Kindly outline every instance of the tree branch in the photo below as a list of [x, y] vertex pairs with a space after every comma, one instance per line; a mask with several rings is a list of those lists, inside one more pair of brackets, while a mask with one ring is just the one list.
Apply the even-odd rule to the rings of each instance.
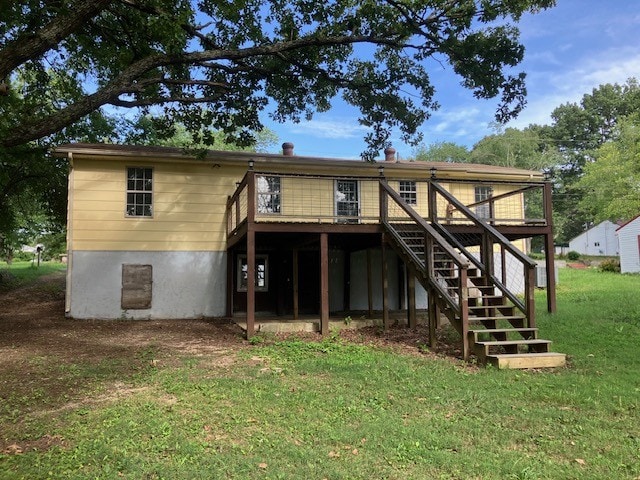
[[81, 0], [70, 6], [68, 15], [56, 17], [39, 30], [35, 32], [25, 32], [6, 44], [0, 51], [0, 79], [8, 77], [13, 70], [30, 59], [39, 57], [59, 44], [59, 42], [80, 28], [88, 19], [94, 17], [110, 3], [108, 0]]
[[135, 82], [154, 69], [174, 65], [199, 65], [203, 62], [228, 61], [236, 62], [253, 57], [269, 56], [311, 47], [322, 47], [360, 43], [385, 44], [400, 47], [404, 45], [386, 37], [379, 37], [364, 35], [343, 35], [332, 37], [304, 37], [291, 41], [240, 49], [225, 49], [176, 54], [157, 54], [148, 56], [133, 63], [110, 82], [93, 94], [88, 95], [48, 116], [41, 118], [36, 122], [24, 125], [14, 130], [12, 135], [0, 140], [0, 145], [9, 148], [49, 135], [68, 126], [104, 105], [124, 102], [119, 99], [120, 95], [130, 92]]

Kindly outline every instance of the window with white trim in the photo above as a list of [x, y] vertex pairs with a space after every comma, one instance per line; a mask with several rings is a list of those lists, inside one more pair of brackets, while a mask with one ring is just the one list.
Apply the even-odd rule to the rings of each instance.
[[415, 181], [405, 181], [401, 180], [399, 183], [399, 190], [398, 192], [400, 196], [407, 204], [412, 205], [417, 205], [417, 190]]
[[257, 175], [256, 180], [257, 194], [256, 198], [257, 204], [257, 212], [260, 214], [281, 214], [281, 178], [277, 176], [269, 176]]
[[126, 211], [126, 215], [132, 217], [153, 217], [153, 169], [144, 167], [128, 167], [127, 172]]
[[353, 220], [357, 220], [359, 216], [359, 203], [358, 184], [357, 180], [335, 180], [335, 204], [336, 216], [343, 217], [353, 217]]
[[[485, 200], [492, 197], [493, 190], [491, 186], [475, 186], [475, 203]], [[482, 204], [475, 207], [475, 211], [476, 215], [480, 218], [487, 219], [490, 217], [490, 207], [488, 202]]]
[[[255, 291], [268, 291], [268, 255], [256, 255], [255, 262]], [[237, 265], [237, 291], [242, 292], [247, 291], [248, 272], [247, 255], [239, 255]]]

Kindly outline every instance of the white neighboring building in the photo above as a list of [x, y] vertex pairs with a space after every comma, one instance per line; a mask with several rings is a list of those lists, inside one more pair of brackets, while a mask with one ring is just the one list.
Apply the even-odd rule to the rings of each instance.
[[569, 251], [575, 251], [583, 255], [600, 256], [615, 256], [619, 255], [618, 239], [616, 235], [617, 224], [607, 220], [587, 230], [573, 239], [569, 243]]
[[638, 216], [619, 227], [616, 232], [620, 247], [620, 255], [621, 273], [629, 273], [640, 272], [640, 214]]

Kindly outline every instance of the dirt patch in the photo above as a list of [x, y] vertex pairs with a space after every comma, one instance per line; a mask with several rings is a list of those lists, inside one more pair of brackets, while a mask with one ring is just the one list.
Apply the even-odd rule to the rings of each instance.
[[[236, 362], [238, 351], [253, 347], [244, 338], [243, 332], [237, 325], [215, 319], [185, 320], [123, 320], [97, 321], [67, 319], [64, 314], [65, 273], [58, 272], [11, 291], [0, 292], [0, 418], [9, 427], [0, 438], [0, 452], [17, 454], [36, 449], [41, 450], [64, 445], [64, 440], [53, 436], [37, 436], [30, 440], [20, 439], [21, 424], [26, 417], [37, 418], [111, 399], [117, 399], [136, 392], [135, 379], [147, 369], [170, 367], [181, 364], [187, 358], [197, 358], [199, 363], [213, 369], [224, 369]], [[435, 349], [428, 348], [428, 332], [424, 325], [415, 330], [394, 326], [387, 333], [376, 327], [341, 331], [340, 336], [348, 341], [394, 349], [404, 354], [455, 358], [460, 356], [459, 350], [444, 338]], [[300, 338], [315, 341], [322, 340], [319, 334], [296, 334]]]

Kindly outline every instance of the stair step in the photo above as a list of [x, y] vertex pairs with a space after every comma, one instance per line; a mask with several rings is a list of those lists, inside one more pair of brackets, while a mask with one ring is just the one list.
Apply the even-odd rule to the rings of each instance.
[[566, 355], [561, 353], [553, 352], [543, 352], [541, 353], [498, 354], [494, 354], [486, 356], [486, 363], [492, 364], [498, 368], [503, 369], [553, 368], [566, 366]]
[[507, 334], [512, 332], [517, 333], [525, 337], [525, 334], [530, 334], [536, 337], [538, 330], [537, 328], [490, 328], [492, 329], [486, 328], [488, 329], [477, 329], [469, 330], [469, 334], [474, 336], [474, 342], [478, 343], [478, 335], [481, 334]]
[[505, 315], [503, 316], [469, 316], [469, 321], [485, 321], [506, 320], [510, 321], [513, 320], [521, 320], [525, 319], [525, 317], [517, 315], [513, 316], [509, 316]]
[[[509, 354], [549, 352], [549, 348], [552, 342], [548, 340], [538, 339], [519, 339], [517, 340], [505, 340], [477, 341], [474, 345], [474, 350], [479, 357], [486, 359], [489, 355], [498, 354]], [[521, 351], [521, 347], [526, 347], [527, 351]], [[495, 349], [504, 349], [498, 351]]]
[[485, 341], [475, 342], [479, 345], [487, 347], [490, 346], [500, 346], [523, 345], [548, 345], [552, 343], [550, 340], [538, 339], [524, 339], [520, 340], [516, 340], [498, 341], [500, 340], [492, 341]]

